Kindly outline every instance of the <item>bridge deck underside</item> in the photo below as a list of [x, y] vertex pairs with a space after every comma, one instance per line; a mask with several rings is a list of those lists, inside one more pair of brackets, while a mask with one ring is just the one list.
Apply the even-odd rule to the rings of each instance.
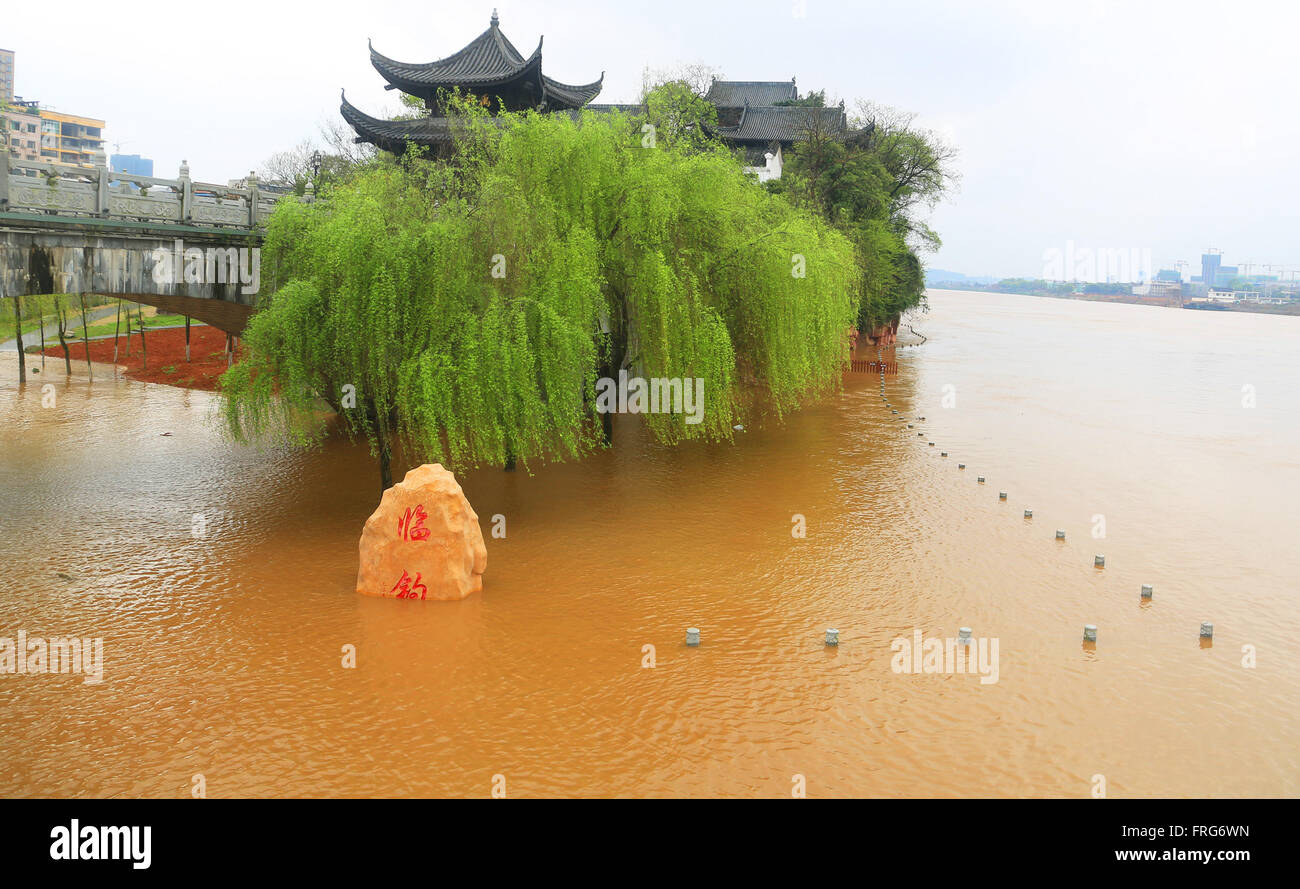
[[221, 300], [177, 295], [134, 293], [130, 294], [107, 294], [129, 301], [157, 307], [162, 312], [184, 315], [236, 336], [241, 336], [254, 310], [252, 306]]
[[[246, 233], [154, 230], [38, 220], [15, 223], [0, 219], [0, 297], [46, 294], [95, 294], [113, 296], [189, 316], [233, 335], [241, 335], [255, 309], [259, 280], [248, 281], [261, 237]], [[186, 273], [192, 267], [186, 251], [200, 252], [198, 281]]]

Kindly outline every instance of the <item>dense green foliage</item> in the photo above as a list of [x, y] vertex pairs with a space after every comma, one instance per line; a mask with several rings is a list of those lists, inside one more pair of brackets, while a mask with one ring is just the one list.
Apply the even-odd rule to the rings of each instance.
[[323, 434], [322, 398], [337, 410], [353, 433], [369, 441], [385, 467], [397, 439], [409, 458], [463, 468], [538, 458], [572, 458], [605, 441], [594, 407], [596, 381], [627, 369], [632, 376], [704, 379], [705, 408], [701, 424], [686, 423], [683, 414], [647, 414], [647, 426], [660, 441], [727, 437], [751, 398], [778, 415], [839, 385], [861, 279], [853, 245], [816, 214], [799, 210], [746, 177], [731, 156], [675, 123], [681, 96], [667, 95], [649, 111], [668, 130], [648, 149], [644, 118], [621, 115], [502, 115], [494, 120], [464, 104], [457, 153], [449, 160], [380, 160], [307, 204], [282, 200], [269, 224], [262, 263], [268, 295], [244, 334], [249, 355], [223, 377], [228, 425], [239, 438], [277, 431], [308, 441]]
[[931, 133], [914, 127], [910, 116], [865, 103], [850, 121], [851, 129], [847, 137], [813, 128], [787, 153], [781, 179], [769, 183], [769, 188], [816, 212], [848, 236], [857, 248], [861, 278], [857, 322], [865, 331], [897, 319], [903, 312], [924, 303], [924, 270], [918, 253], [938, 247], [939, 239], [915, 214], [920, 207], [933, 206], [954, 180], [950, 167], [954, 152]]

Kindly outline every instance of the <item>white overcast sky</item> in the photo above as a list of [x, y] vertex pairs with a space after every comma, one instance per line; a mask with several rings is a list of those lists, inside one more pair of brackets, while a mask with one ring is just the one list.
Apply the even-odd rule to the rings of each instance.
[[[502, 30], [527, 55], [544, 33], [544, 71], [563, 82], [585, 83], [606, 72], [603, 102], [634, 99], [643, 68], [704, 61], [733, 79], [797, 79], [801, 89], [825, 88], [836, 99], [866, 98], [912, 111], [958, 146], [961, 187], [931, 217], [945, 244], [926, 264], [969, 274], [1038, 276], [1050, 248], [1150, 249], [1158, 267], [1182, 258], [1196, 264], [1204, 247], [1221, 248], [1226, 264], [1263, 263], [1300, 267], [1300, 113], [1300, 3], [1038, 1], [835, 3], [828, 0], [720, 2], [498, 2]], [[397, 105], [368, 61], [366, 38], [388, 56], [418, 63], [451, 54], [487, 27], [494, 2], [258, 2], [186, 3], [134, 0], [126, 5], [8, 3], [0, 29], [0, 47], [16, 50], [16, 92], [59, 109], [106, 119], [109, 148], [154, 158], [156, 175], [171, 176], [186, 158], [196, 180], [225, 182], [259, 166], [267, 156], [317, 134], [320, 121], [336, 116], [340, 87], [359, 106], [377, 115]]]

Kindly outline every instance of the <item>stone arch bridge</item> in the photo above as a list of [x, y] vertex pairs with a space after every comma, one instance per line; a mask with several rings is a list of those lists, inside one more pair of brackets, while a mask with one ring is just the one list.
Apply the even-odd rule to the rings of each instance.
[[241, 335], [261, 295], [260, 248], [264, 223], [283, 194], [260, 188], [255, 175], [233, 187], [192, 181], [184, 163], [176, 180], [113, 172], [103, 167], [77, 167], [11, 159], [0, 181], [0, 298], [61, 293], [109, 295], [183, 314], [235, 336]]

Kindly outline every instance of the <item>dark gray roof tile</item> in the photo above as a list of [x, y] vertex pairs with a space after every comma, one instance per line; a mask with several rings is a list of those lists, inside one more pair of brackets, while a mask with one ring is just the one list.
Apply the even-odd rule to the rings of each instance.
[[390, 87], [423, 95], [439, 89], [457, 87], [494, 87], [524, 80], [540, 85], [542, 96], [549, 107], [576, 107], [590, 101], [600, 92], [604, 75], [596, 82], [572, 86], [542, 75], [542, 38], [530, 57], [525, 58], [500, 30], [495, 14], [488, 28], [461, 50], [448, 57], [428, 63], [405, 63], [387, 57], [370, 46], [371, 65], [389, 82]]
[[798, 99], [795, 80], [790, 81], [734, 81], [714, 80], [705, 98], [719, 107], [736, 107], [746, 105], [773, 105], [778, 102]]
[[715, 128], [716, 134], [726, 140], [737, 143], [761, 143], [776, 142], [789, 143], [803, 139], [811, 131], [819, 130], [836, 134], [844, 132], [848, 127], [843, 107], [765, 106], [750, 106], [743, 109], [738, 125]]

